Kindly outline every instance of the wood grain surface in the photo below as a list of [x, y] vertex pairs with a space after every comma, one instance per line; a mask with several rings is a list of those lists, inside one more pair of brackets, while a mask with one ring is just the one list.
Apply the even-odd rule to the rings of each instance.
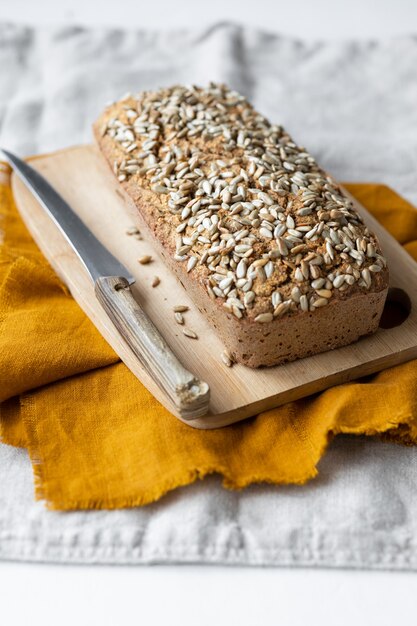
[[[361, 377], [417, 357], [417, 264], [365, 209], [355, 204], [367, 223], [377, 234], [389, 263], [391, 287], [407, 292], [411, 303], [411, 311], [406, 321], [394, 328], [384, 329], [349, 346], [276, 367], [256, 370], [238, 364], [229, 369], [221, 360], [222, 343], [189, 298], [183, 288], [158, 257], [150, 242], [126, 235], [126, 231], [132, 224], [115, 183], [109, 175], [107, 167], [93, 146], [81, 146], [30, 159], [32, 165], [48, 179], [107, 248], [125, 264], [136, 279], [133, 291], [135, 297], [184, 366], [200, 379], [208, 383], [211, 391], [209, 414], [187, 423], [195, 427], [207, 429], [224, 426], [287, 402], [344, 382]], [[94, 294], [94, 286], [76, 255], [54, 224], [14, 174], [12, 180], [13, 193], [22, 216], [37, 243], [53, 267], [68, 286], [73, 296], [120, 357], [156, 398], [178, 417], [178, 412], [169, 402], [123, 339], [104, 311]], [[189, 310], [184, 313], [185, 326], [198, 334], [198, 340], [183, 335], [183, 327], [175, 323], [173, 307], [180, 304], [188, 306]], [[152, 262], [142, 266], [137, 260], [144, 255], [152, 256]], [[154, 276], [160, 277], [160, 285], [152, 287]]]

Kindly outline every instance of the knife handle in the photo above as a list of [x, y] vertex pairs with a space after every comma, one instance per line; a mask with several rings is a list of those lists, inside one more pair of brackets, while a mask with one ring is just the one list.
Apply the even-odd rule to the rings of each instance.
[[110, 276], [98, 278], [95, 283], [95, 294], [107, 314], [138, 359], [161, 389], [177, 409], [180, 416], [185, 420], [191, 420], [205, 415], [208, 410], [210, 393], [208, 384], [198, 379], [191, 373], [184, 368], [160, 334], [152, 322], [133, 297], [128, 281], [123, 277]]

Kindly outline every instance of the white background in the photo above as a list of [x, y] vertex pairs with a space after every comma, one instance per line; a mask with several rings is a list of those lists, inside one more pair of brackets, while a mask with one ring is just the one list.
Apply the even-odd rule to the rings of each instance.
[[[417, 595], [417, 574], [329, 570], [238, 568], [183, 566], [124, 567], [62, 566], [2, 562], [0, 566], [0, 623], [6, 626], [37, 625], [117, 626], [132, 623], [147, 625], [194, 626], [216, 625], [265, 626], [278, 624], [282, 626], [362, 626], [415, 625], [415, 599]], [[284, 2], [269, 0], [156, 0], [118, 0], [94, 2], [90, 0], [0, 0], [0, 19], [32, 24], [71, 23], [159, 29], [199, 26], [218, 21], [234, 21], [301, 38], [348, 39], [352, 38], [387, 37], [417, 32], [417, 0], [288, 0]]]
[[297, 37], [313, 39], [322, 38], [328, 39], [381, 37], [404, 34], [417, 33], [417, 4], [414, 0], [183, 0], [0, 0], [0, 18], [31, 24], [74, 23], [165, 30], [205, 25], [218, 21], [233, 21]]

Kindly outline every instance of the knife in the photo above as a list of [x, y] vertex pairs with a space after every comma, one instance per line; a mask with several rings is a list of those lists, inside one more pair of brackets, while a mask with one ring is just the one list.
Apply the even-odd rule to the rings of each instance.
[[7, 150], [1, 149], [7, 161], [25, 185], [32, 193], [59, 229], [80, 259], [94, 284], [95, 295], [110, 319], [141, 363], [170, 401], [184, 420], [192, 420], [206, 414], [208, 410], [210, 391], [207, 383], [198, 379], [181, 364], [152, 322], [134, 298], [130, 286], [136, 281], [126, 267], [106, 249], [46, 179], [25, 162]]

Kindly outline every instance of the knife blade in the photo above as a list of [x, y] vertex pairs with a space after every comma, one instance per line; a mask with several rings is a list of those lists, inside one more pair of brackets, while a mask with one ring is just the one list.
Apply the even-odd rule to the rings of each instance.
[[68, 204], [43, 176], [26, 162], [7, 150], [0, 149], [11, 167], [34, 196], [71, 246], [79, 258], [94, 284], [95, 295], [106, 313], [143, 366], [157, 383], [168, 399], [168, 408], [172, 405], [179, 416], [186, 421], [198, 418], [207, 413], [210, 395], [209, 385], [197, 378], [182, 365], [155, 326], [134, 298], [130, 286], [136, 280], [124, 265], [110, 253], [88, 228]]
[[130, 284], [134, 284], [135, 280], [126, 267], [117, 260], [99, 241], [65, 201], [48, 182], [45, 178], [23, 160], [5, 149], [1, 149], [8, 163], [33, 194], [54, 222], [78, 256], [94, 282], [101, 276], [124, 276]]

